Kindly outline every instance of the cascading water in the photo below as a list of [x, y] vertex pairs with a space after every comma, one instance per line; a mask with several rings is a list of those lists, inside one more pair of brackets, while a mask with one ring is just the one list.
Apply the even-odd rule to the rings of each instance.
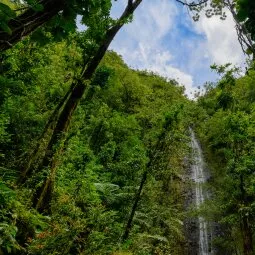
[[[204, 189], [203, 185], [207, 180], [206, 171], [204, 162], [201, 148], [195, 136], [194, 132], [190, 129], [191, 135], [191, 143], [193, 154], [193, 159], [194, 159], [191, 170], [192, 172], [192, 178], [195, 183], [195, 199], [196, 207], [199, 208], [200, 206], [208, 196], [208, 191]], [[213, 254], [213, 253], [210, 246], [211, 233], [209, 224], [207, 222], [204, 218], [200, 216], [201, 217], [198, 217], [199, 232], [198, 230], [199, 237], [198, 241], [199, 251], [199, 255], [208, 255]]]

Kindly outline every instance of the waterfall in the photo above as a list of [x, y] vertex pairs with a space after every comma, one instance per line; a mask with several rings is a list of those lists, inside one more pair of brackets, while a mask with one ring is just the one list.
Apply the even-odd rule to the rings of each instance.
[[[204, 184], [207, 180], [207, 175], [204, 162], [201, 148], [195, 136], [194, 132], [191, 130], [191, 143], [193, 154], [193, 158], [194, 160], [192, 164], [191, 170], [192, 178], [195, 183], [195, 203], [197, 208], [201, 207], [200, 206], [208, 196], [208, 191], [204, 189]], [[210, 240], [212, 235], [211, 233], [209, 224], [203, 217], [199, 216], [198, 218], [198, 222], [199, 232], [198, 230], [199, 238], [198, 237], [199, 254], [197, 255], [209, 255], [214, 253], [211, 250], [210, 244]]]

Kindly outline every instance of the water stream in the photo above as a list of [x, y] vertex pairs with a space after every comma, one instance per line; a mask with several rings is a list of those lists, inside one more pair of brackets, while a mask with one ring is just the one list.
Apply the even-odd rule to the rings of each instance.
[[[207, 190], [204, 188], [204, 184], [207, 180], [207, 174], [201, 148], [199, 143], [196, 138], [194, 133], [191, 129], [191, 144], [193, 152], [193, 159], [194, 159], [191, 170], [192, 176], [192, 178], [195, 183], [195, 199], [196, 207], [199, 208], [200, 206], [209, 195]], [[211, 246], [210, 241], [212, 235], [211, 233], [209, 224], [203, 217], [199, 216], [198, 219], [198, 232], [199, 236], [198, 241], [199, 252], [198, 255], [210, 255], [214, 253], [211, 250]]]

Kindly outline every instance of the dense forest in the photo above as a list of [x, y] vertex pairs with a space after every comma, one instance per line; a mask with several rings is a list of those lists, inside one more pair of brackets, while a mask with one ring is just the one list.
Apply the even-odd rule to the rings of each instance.
[[[119, 54], [107, 48], [121, 28], [132, 21], [133, 15], [137, 8], [143, 8], [141, 0], [125, 0], [126, 6], [119, 18], [111, 18], [111, 8], [115, 1], [107, 0], [1, 0], [0, 5], [0, 214], [0, 254], [85, 255], [154, 255], [173, 254], [180, 255], [239, 254], [250, 255], [255, 254], [255, 99], [255, 2], [251, 0], [224, 0], [190, 2], [174, 0], [192, 10], [194, 21], [201, 15], [217, 15], [224, 20], [226, 7], [234, 18], [239, 41], [247, 58], [246, 72], [230, 64], [210, 66], [219, 76], [219, 81], [206, 83], [193, 101], [185, 93], [185, 87], [173, 79], [165, 78], [151, 71], [131, 69]], [[190, 176], [197, 159], [204, 157], [207, 174], [206, 183], [195, 184]], [[210, 237], [210, 250], [201, 252], [200, 244], [192, 239], [201, 239], [201, 221], [207, 221], [206, 227]], [[200, 185], [209, 195], [199, 207], [195, 207], [195, 185]], [[193, 151], [195, 136], [200, 140], [197, 146], [203, 150], [203, 156]], [[86, 28], [82, 31], [77, 28], [77, 17]]]

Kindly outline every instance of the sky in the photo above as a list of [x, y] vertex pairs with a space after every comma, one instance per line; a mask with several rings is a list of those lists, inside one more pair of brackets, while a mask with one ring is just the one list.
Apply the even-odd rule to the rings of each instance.
[[[216, 81], [218, 77], [210, 68], [211, 64], [223, 65], [230, 62], [238, 66], [243, 66], [245, 61], [243, 53], [239, 44], [231, 15], [227, 13], [227, 19], [223, 21], [218, 17], [207, 18], [202, 14], [198, 22], [193, 22], [192, 15], [184, 6], [174, 0], [144, 0], [135, 12], [133, 20], [131, 23], [125, 25], [117, 35], [109, 48], [120, 54], [124, 60], [131, 68], [152, 71], [170, 79], [176, 79], [180, 84], [185, 86], [187, 96], [192, 98], [194, 91], [208, 81]], [[112, 17], [118, 17], [125, 6], [127, 0], [118, 0], [113, 4]]]

